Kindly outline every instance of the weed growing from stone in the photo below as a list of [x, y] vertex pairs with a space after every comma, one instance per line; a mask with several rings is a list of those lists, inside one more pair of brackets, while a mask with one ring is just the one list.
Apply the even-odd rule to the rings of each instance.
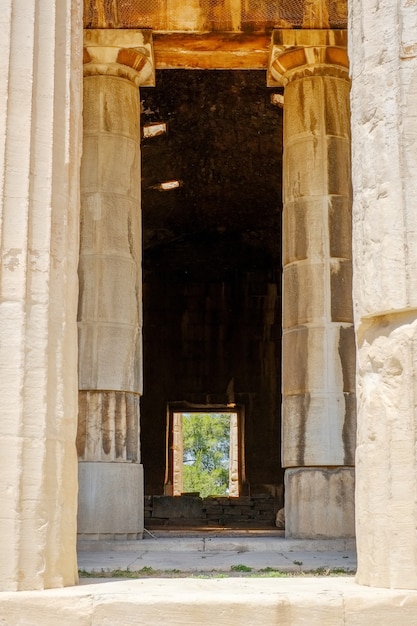
[[232, 565], [231, 567], [231, 571], [236, 572], [243, 572], [247, 573], [252, 572], [252, 568], [247, 566], [243, 564], [238, 564], [236, 565]]

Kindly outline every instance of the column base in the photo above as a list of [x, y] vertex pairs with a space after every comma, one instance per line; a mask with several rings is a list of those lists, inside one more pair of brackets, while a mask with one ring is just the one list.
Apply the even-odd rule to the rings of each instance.
[[134, 463], [79, 462], [78, 524], [78, 537], [85, 539], [142, 539], [144, 529], [143, 465]]
[[340, 467], [335, 469], [319, 468], [303, 468], [287, 469], [285, 473], [285, 533], [287, 538], [307, 538], [311, 539], [351, 537], [355, 537], [354, 506], [354, 467]]

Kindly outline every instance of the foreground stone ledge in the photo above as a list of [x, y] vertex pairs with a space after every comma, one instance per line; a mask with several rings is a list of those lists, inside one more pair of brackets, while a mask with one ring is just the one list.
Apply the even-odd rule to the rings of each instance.
[[152, 626], [175, 625], [255, 626], [262, 624], [285, 626], [360, 626], [409, 625], [414, 623], [417, 610], [417, 591], [404, 591], [368, 588], [356, 584], [352, 578], [235, 579], [168, 579], [136, 580], [100, 583], [88, 583], [75, 587], [35, 592], [0, 593], [0, 620], [9, 626], [25, 624], [92, 626], [90, 624], [109, 624], [113, 626], [140, 625]]

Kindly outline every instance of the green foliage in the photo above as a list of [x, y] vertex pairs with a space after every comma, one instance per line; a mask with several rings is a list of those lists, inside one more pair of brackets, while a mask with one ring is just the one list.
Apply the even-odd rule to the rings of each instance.
[[200, 497], [206, 497], [210, 495], [227, 495], [229, 486], [229, 456], [230, 434], [230, 414], [216, 414], [188, 413], [183, 415], [183, 435], [184, 449], [183, 488], [184, 492], [200, 492]]
[[231, 571], [238, 572], [243, 572], [247, 573], [252, 571], [252, 568], [247, 566], [243, 564], [238, 564], [236, 565], [232, 565], [231, 567]]

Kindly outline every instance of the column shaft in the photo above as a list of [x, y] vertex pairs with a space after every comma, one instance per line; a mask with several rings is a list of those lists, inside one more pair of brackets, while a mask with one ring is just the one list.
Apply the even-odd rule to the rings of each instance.
[[80, 263], [79, 330], [80, 427], [78, 434], [78, 455], [85, 461], [138, 461], [139, 394], [142, 386], [141, 331], [141, 249], [139, 92], [135, 84], [128, 79], [109, 75], [95, 75], [84, 78], [84, 141], [82, 167]]
[[351, 207], [350, 184], [349, 83], [346, 79], [323, 75], [303, 77], [292, 81], [285, 88], [283, 181], [284, 191], [283, 238], [283, 382], [284, 400], [283, 462], [285, 467], [354, 465], [355, 444], [354, 431], [354, 366], [351, 287]]
[[417, 68], [416, 7], [404, 0], [395, 3], [385, 0], [379, 4], [377, 17], [372, 13], [372, 3], [365, 0], [354, 0], [350, 7], [352, 87], [353, 203], [354, 296], [358, 357], [358, 426], [356, 516], [358, 563], [357, 582], [377, 587], [417, 589], [417, 458], [416, 454], [417, 438], [417, 214], [415, 206], [417, 194], [417, 120], [416, 116]]
[[345, 65], [346, 53], [331, 31], [306, 31], [288, 37], [295, 39], [288, 52], [285, 45], [272, 62], [272, 71], [282, 76], [285, 83], [283, 185], [284, 200], [283, 215], [283, 409], [282, 456], [286, 474], [286, 531], [288, 536], [348, 536], [354, 533], [353, 474], [355, 443], [355, 353], [351, 288], [351, 208], [349, 80]]
[[0, 440], [3, 448], [0, 455], [1, 511], [0, 586], [2, 590], [39, 589], [73, 584], [77, 581], [76, 544], [77, 470], [75, 442], [77, 405], [77, 360], [76, 327], [78, 239], [79, 225], [79, 172], [81, 145], [82, 70], [81, 66], [82, 32], [81, 1], [17, 0], [3, 4], [0, 25], [0, 221], [1, 243], [0, 320]]
[[139, 404], [142, 387], [142, 327], [140, 164], [140, 105], [138, 84], [149, 74], [150, 61], [145, 52], [149, 41], [141, 31], [89, 31], [85, 33], [84, 124], [84, 139], [81, 180], [81, 227], [79, 272], [80, 288], [78, 317], [79, 339], [79, 419], [77, 446], [80, 463], [80, 486], [78, 528], [80, 535], [109, 536], [137, 536], [143, 533], [143, 480], [139, 446]]

